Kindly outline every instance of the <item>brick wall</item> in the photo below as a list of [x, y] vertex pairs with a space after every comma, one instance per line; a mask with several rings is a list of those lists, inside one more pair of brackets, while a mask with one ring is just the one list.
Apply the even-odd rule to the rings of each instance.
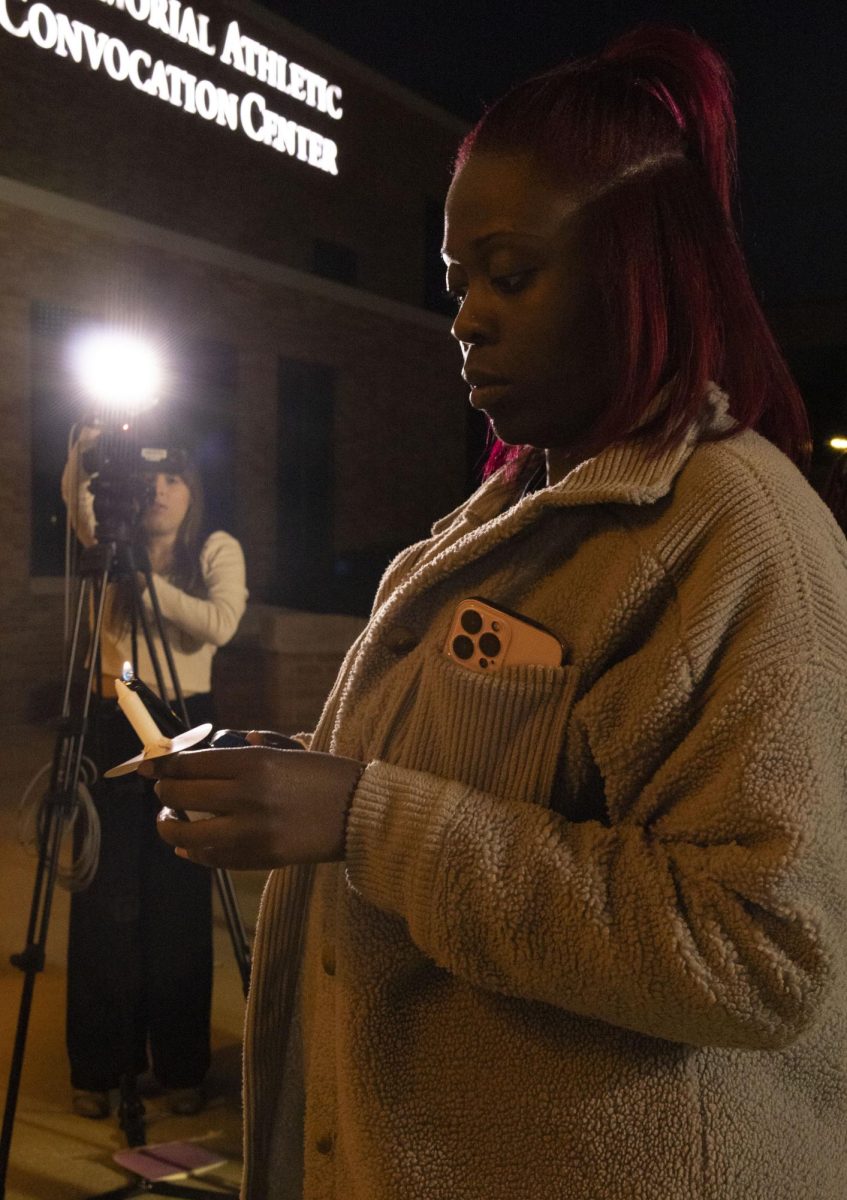
[[[238, 355], [238, 382], [235, 403], [237, 507], [235, 532], [245, 548], [252, 600], [266, 600], [275, 558], [274, 472], [277, 411], [276, 372], [279, 355], [310, 359], [334, 367], [338, 373], [335, 437], [336, 482], [335, 549], [341, 554], [412, 541], [424, 535], [433, 519], [459, 502], [464, 490], [466, 397], [458, 376], [458, 351], [450, 343], [446, 320], [388, 303], [378, 312], [355, 290], [303, 277], [300, 291], [290, 271], [276, 278], [250, 259], [223, 267], [197, 243], [173, 244], [148, 227], [97, 230], [96, 216], [69, 208], [65, 217], [0, 200], [0, 259], [4, 264], [4, 283], [0, 291], [0, 413], [6, 435], [0, 447], [0, 545], [4, 546], [0, 602], [0, 706], [6, 720], [24, 721], [54, 712], [62, 665], [62, 600], [55, 590], [29, 578], [30, 428], [30, 303], [37, 298], [101, 316], [125, 310], [147, 318], [172, 337], [207, 337], [233, 345]], [[329, 682], [341, 655], [322, 671]], [[308, 664], [297, 679], [316, 677]], [[315, 710], [311, 699], [303, 715]]]

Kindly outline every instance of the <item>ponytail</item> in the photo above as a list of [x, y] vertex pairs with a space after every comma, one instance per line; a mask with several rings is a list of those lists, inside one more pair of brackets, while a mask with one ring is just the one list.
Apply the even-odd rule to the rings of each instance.
[[684, 142], [687, 153], [701, 164], [728, 220], [732, 220], [732, 203], [736, 179], [737, 157], [736, 125], [732, 99], [732, 79], [728, 66], [710, 45], [695, 35], [672, 28], [644, 26], [621, 37], [599, 56], [598, 63], [609, 63], [632, 73], [632, 82], [651, 95], [670, 113]]

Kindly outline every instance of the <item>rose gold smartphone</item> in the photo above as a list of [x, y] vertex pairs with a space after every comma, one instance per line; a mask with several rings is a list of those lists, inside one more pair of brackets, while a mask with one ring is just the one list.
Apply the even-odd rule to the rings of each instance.
[[493, 673], [502, 667], [516, 665], [561, 666], [564, 658], [563, 648], [555, 636], [537, 622], [473, 596], [461, 601], [456, 608], [443, 652], [459, 665], [477, 673]]

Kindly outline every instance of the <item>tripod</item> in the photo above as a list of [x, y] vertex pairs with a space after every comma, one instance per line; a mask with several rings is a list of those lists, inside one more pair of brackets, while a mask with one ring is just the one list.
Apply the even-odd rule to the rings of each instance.
[[[190, 724], [146, 554], [137, 562], [126, 520], [103, 521], [103, 536], [82, 554], [76, 606], [66, 672], [61, 717], [53, 756], [49, 788], [43, 802], [43, 818], [39, 824], [39, 852], [25, 949], [10, 959], [24, 974], [24, 978], [0, 1144], [0, 1200], [5, 1196], [5, 1183], [35, 980], [44, 967], [46, 940], [62, 841], [66, 826], [74, 815], [94, 680], [109, 581], [117, 576], [128, 579], [132, 594], [133, 628], [133, 658], [136, 650], [136, 620], [140, 624], [161, 697], [168, 695], [147, 615], [142, 602], [137, 572], [143, 575], [152, 605], [154, 623], [166, 658], [173, 688], [186, 727]], [[250, 965], [249, 945], [229, 874], [216, 868], [214, 876], [245, 993], [249, 987]], [[144, 1110], [133, 1074], [125, 1073], [120, 1080], [119, 1122], [130, 1147], [145, 1143]], [[141, 1179], [93, 1200], [123, 1200], [146, 1193], [206, 1200], [232, 1193], [191, 1188], [179, 1189], [175, 1184]], [[86, 612], [91, 611], [91, 652], [85, 667], [81, 659], [82, 633]]]

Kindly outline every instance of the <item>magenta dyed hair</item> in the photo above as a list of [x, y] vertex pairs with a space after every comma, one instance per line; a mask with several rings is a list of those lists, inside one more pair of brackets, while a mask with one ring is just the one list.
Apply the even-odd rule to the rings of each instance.
[[[618, 39], [596, 57], [574, 61], [518, 85], [487, 111], [458, 149], [456, 173], [473, 153], [530, 154], [545, 175], [581, 198], [582, 241], [604, 297], [612, 330], [616, 331], [618, 388], [613, 402], [599, 419], [583, 449], [591, 453], [626, 437], [650, 435], [658, 449], [675, 443], [698, 414], [708, 380], [726, 390], [739, 429], [755, 427], [802, 466], [809, 460], [810, 434], [804, 405], [754, 294], [732, 218], [736, 144], [729, 69], [714, 49], [692, 33], [665, 27], [642, 27]], [[525, 450], [495, 441], [486, 464], [486, 475], [502, 463], [525, 459]], [[665, 389], [662, 410], [647, 419], [649, 406], [660, 389]]]

